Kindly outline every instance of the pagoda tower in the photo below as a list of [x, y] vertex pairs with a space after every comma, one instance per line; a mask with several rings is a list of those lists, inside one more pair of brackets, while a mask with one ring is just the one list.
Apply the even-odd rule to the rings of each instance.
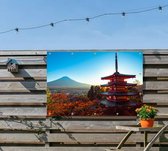
[[105, 92], [102, 92], [101, 94], [105, 99], [101, 101], [101, 104], [105, 105], [105, 107], [114, 107], [115, 109], [115, 113], [118, 114], [119, 114], [119, 107], [132, 106], [137, 106], [137, 102], [133, 101], [132, 102], [133, 98], [139, 97], [140, 98], [139, 92], [131, 92], [131, 89], [129, 88], [133, 88], [137, 86], [137, 84], [131, 83], [127, 83], [127, 81], [125, 80], [132, 78], [136, 78], [136, 75], [134, 75], [122, 74], [118, 72], [118, 62], [117, 53], [115, 53], [115, 72], [111, 75], [104, 77], [100, 78], [103, 80], [108, 80], [110, 81], [106, 84], [100, 86], [105, 87], [107, 88], [105, 89], [109, 89]]

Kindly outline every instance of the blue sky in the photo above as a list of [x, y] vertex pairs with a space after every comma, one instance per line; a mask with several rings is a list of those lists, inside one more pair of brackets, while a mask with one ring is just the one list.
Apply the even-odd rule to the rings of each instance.
[[[0, 35], [0, 49], [28, 49], [78, 49], [108, 49], [133, 48], [131, 49], [140, 48], [168, 48], [168, 19], [168, 8], [160, 12], [158, 10], [142, 14], [130, 15], [124, 17], [120, 16], [113, 16], [100, 18], [89, 22], [84, 21], [80, 22], [67, 22], [57, 25], [53, 28], [49, 27], [35, 30], [19, 32], [20, 33], [13, 32], [2, 35]], [[0, 31], [18, 27], [26, 27], [44, 24], [63, 19], [70, 18], [77, 18], [97, 15], [98, 14], [109, 12], [119, 12], [125, 10], [131, 10], [137, 8], [145, 8], [167, 4], [168, 0], [0, 0]]]
[[[48, 53], [47, 62], [47, 80], [48, 82], [54, 80], [55, 80], [64, 76], [67, 76], [79, 82], [95, 85], [104, 84], [102, 83], [107, 83], [107, 81], [101, 80], [101, 77], [107, 76], [113, 74], [115, 71], [115, 52], [50, 52]], [[142, 73], [143, 67], [143, 56], [141, 52], [118, 52], [118, 70], [120, 73], [127, 74], [135, 74], [137, 79], [142, 83], [142, 77], [143, 71]], [[131, 82], [135, 81], [135, 79], [130, 79], [129, 82]]]

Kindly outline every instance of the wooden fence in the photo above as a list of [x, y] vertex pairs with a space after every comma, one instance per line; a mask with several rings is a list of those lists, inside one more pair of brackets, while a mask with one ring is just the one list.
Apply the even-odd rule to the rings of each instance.
[[[46, 118], [46, 61], [46, 51], [0, 51], [0, 147], [0, 151], [39, 151], [47, 150], [50, 151], [94, 151], [102, 151], [106, 148], [115, 147], [126, 133], [125, 131], [120, 131], [115, 129], [115, 125], [136, 124], [136, 117], [122, 117], [118, 116], [114, 117], [67, 117], [54, 119]], [[160, 112], [157, 118], [157, 123], [166, 123], [168, 119], [168, 50], [143, 50], [144, 56], [144, 102], [149, 103], [156, 104]], [[126, 143], [125, 150], [131, 150], [138, 151], [143, 149], [143, 134], [134, 134]], [[165, 132], [157, 141], [151, 151], [168, 151], [168, 132]], [[19, 73], [12, 73], [7, 71], [6, 62], [9, 59], [15, 59], [19, 65]], [[150, 133], [151, 138], [155, 133]]]

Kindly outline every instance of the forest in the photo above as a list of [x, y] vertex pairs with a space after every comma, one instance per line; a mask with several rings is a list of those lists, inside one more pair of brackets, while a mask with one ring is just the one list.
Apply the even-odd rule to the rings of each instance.
[[[47, 90], [47, 112], [48, 116], [107, 116], [111, 115], [114, 116], [118, 115], [117, 116], [121, 115], [128, 116], [136, 115], [135, 110], [135, 109], [141, 105], [141, 99], [139, 96], [135, 98], [129, 98], [136, 103], [136, 106], [132, 106], [127, 103], [124, 105], [117, 105], [113, 107], [109, 107], [102, 104], [101, 101], [105, 99], [106, 98], [100, 94], [103, 92], [109, 91], [107, 87], [95, 86], [91, 86], [88, 92], [89, 93], [78, 95], [71, 94], [58, 92], [51, 93], [51, 92], [48, 88]], [[129, 90], [132, 91], [136, 91], [142, 88], [139, 87], [141, 86], [137, 86], [134, 90]]]

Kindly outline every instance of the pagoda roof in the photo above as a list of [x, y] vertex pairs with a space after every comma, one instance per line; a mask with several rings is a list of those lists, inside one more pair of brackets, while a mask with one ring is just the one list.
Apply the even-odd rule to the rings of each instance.
[[107, 96], [134, 96], [139, 94], [136, 92], [103, 92], [100, 94]]
[[135, 75], [121, 74], [119, 72], [115, 72], [114, 74], [104, 77], [100, 78], [103, 80], [110, 79], [112, 79], [116, 77], [121, 77], [125, 79], [134, 78], [137, 76]]
[[108, 107], [114, 107], [119, 106], [117, 107], [124, 106], [137, 106], [138, 104], [138, 102], [130, 101], [125, 102], [127, 101], [124, 102], [111, 102], [105, 99], [106, 100], [103, 100], [99, 103], [102, 104]]
[[120, 82], [109, 82], [111, 83], [101, 85], [102, 87], [106, 87], [115, 85], [120, 86], [136, 86], [137, 84], [130, 83]]

